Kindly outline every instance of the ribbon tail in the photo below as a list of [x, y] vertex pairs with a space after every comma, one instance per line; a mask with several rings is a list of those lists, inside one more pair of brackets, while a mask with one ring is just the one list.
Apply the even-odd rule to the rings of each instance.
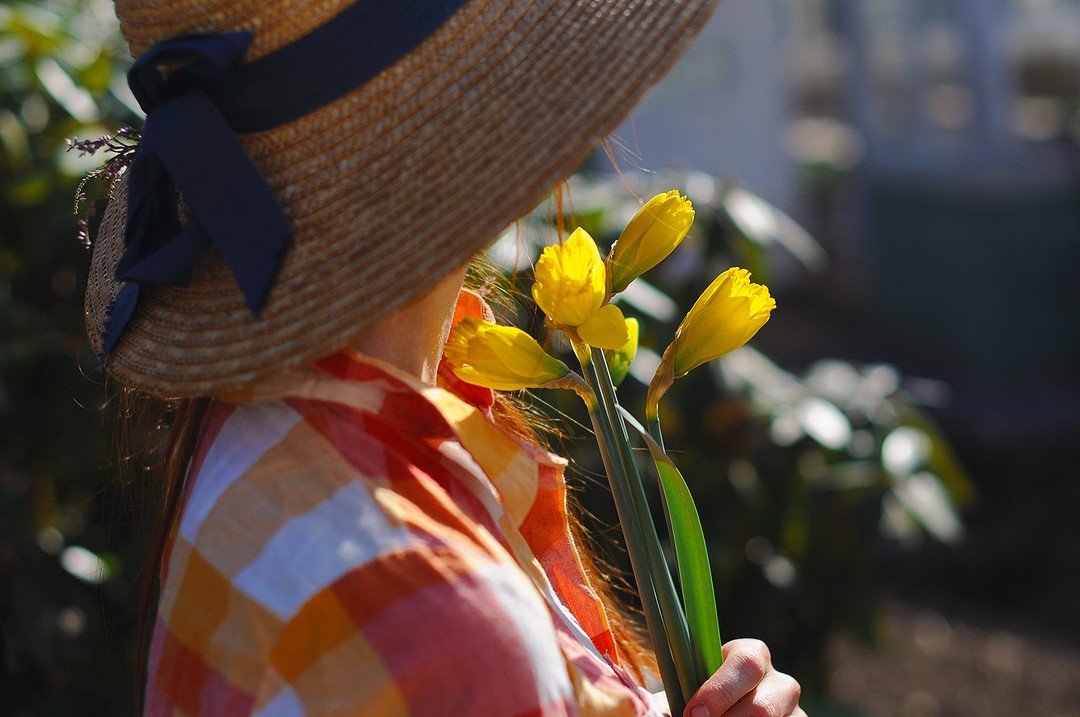
[[127, 283], [113, 299], [106, 310], [106, 316], [103, 328], [103, 336], [102, 349], [98, 356], [99, 366], [103, 365], [106, 357], [116, 345], [133, 314], [138, 301], [139, 285], [135, 283]]
[[178, 186], [195, 219], [232, 269], [253, 317], [259, 315], [275, 278], [282, 258], [291, 241], [291, 230], [288, 220], [268, 185], [220, 112], [205, 93], [191, 90], [159, 107], [153, 114], [154, 132], [147, 131], [144, 140]]
[[190, 224], [154, 251], [145, 254], [116, 277], [124, 281], [163, 285], [186, 285], [198, 259], [210, 245], [210, 239], [200, 225]]
[[127, 281], [126, 275], [147, 255], [161, 250], [182, 228], [178, 218], [176, 187], [163, 166], [147, 147], [142, 145], [128, 173], [128, 193], [125, 241], [126, 249], [115, 270], [116, 279]]

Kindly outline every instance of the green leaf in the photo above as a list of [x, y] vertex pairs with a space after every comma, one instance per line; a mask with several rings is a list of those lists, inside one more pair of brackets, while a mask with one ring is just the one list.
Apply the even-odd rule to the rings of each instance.
[[625, 421], [641, 435], [653, 459], [660, 481], [668, 523], [675, 546], [678, 571], [685, 611], [693, 648], [702, 665], [706, 679], [718, 670], [723, 661], [715, 595], [709, 559], [698, 510], [683, 476], [666, 452], [628, 411], [621, 407], [620, 411]]

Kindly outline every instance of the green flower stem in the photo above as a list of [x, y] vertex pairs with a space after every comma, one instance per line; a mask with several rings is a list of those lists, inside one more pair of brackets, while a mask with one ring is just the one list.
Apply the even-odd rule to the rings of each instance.
[[[586, 378], [600, 402], [599, 413], [606, 422], [622, 480], [612, 480], [613, 494], [618, 490], [626, 493], [625, 504], [629, 511], [628, 515], [620, 514], [620, 521], [624, 527], [630, 524], [627, 518], [635, 524], [644, 545], [646, 569], [650, 574], [661, 617], [662, 632], [655, 632], [650, 624], [654, 644], [666, 644], [674, 661], [678, 679], [677, 685], [665, 684], [673, 714], [679, 714], [700, 683], [695, 684], [693, 654], [685, 616], [653, 522], [644, 488], [631, 451], [627, 432], [619, 411], [605, 356], [601, 350], [593, 349], [591, 355], [579, 354]], [[638, 566], [634, 565], [635, 576], [639, 574]]]
[[650, 410], [651, 408], [647, 408], [647, 417], [648, 432], [662, 449], [666, 451], [666, 447], [664, 443], [659, 414], [658, 410]]
[[[656, 595], [641, 533], [635, 521], [631, 520], [633, 509], [629, 502], [629, 495], [617, 477], [618, 465], [612, 450], [613, 440], [609, 426], [595, 400], [595, 395], [590, 395], [586, 402], [593, 428], [612, 491], [641, 600], [648, 630], [653, 637], [654, 651], [661, 677], [670, 700], [672, 696], [679, 696], [681, 688], [676, 666], [666, 641], [656, 640], [655, 636], [665, 634], [662, 615]], [[590, 373], [584, 365], [586, 377]]]

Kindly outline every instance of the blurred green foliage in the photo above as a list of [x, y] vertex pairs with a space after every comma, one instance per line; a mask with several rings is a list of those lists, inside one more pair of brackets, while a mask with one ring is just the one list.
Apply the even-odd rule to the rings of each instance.
[[[81, 369], [95, 367], [83, 334], [81, 302], [88, 253], [76, 238], [73, 203], [76, 184], [93, 162], [66, 152], [67, 137], [96, 135], [132, 120], [131, 113], [113, 90], [124, 83], [115, 59], [121, 48], [110, 2], [41, 0], [0, 5], [0, 473], [0, 713], [45, 715], [123, 713], [128, 704], [131, 645], [130, 574], [139, 557], [109, 546], [124, 545], [127, 518], [107, 479], [106, 441], [101, 426], [102, 389], [96, 379], [84, 376]], [[117, 532], [108, 535], [105, 525], [116, 525]]]

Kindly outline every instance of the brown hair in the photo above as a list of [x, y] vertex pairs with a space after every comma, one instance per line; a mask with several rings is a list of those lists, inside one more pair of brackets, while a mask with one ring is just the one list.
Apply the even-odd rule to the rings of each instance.
[[162, 567], [181, 505], [188, 465], [197, 447], [202, 425], [211, 403], [209, 398], [164, 401], [145, 396], [125, 387], [118, 394], [118, 455], [122, 464], [134, 464], [139, 470], [135, 482], [135, 498], [136, 520], [141, 523], [147, 549], [137, 580], [138, 589], [137, 638], [135, 674], [134, 714], [141, 714], [147, 676], [147, 664], [156, 615]]

